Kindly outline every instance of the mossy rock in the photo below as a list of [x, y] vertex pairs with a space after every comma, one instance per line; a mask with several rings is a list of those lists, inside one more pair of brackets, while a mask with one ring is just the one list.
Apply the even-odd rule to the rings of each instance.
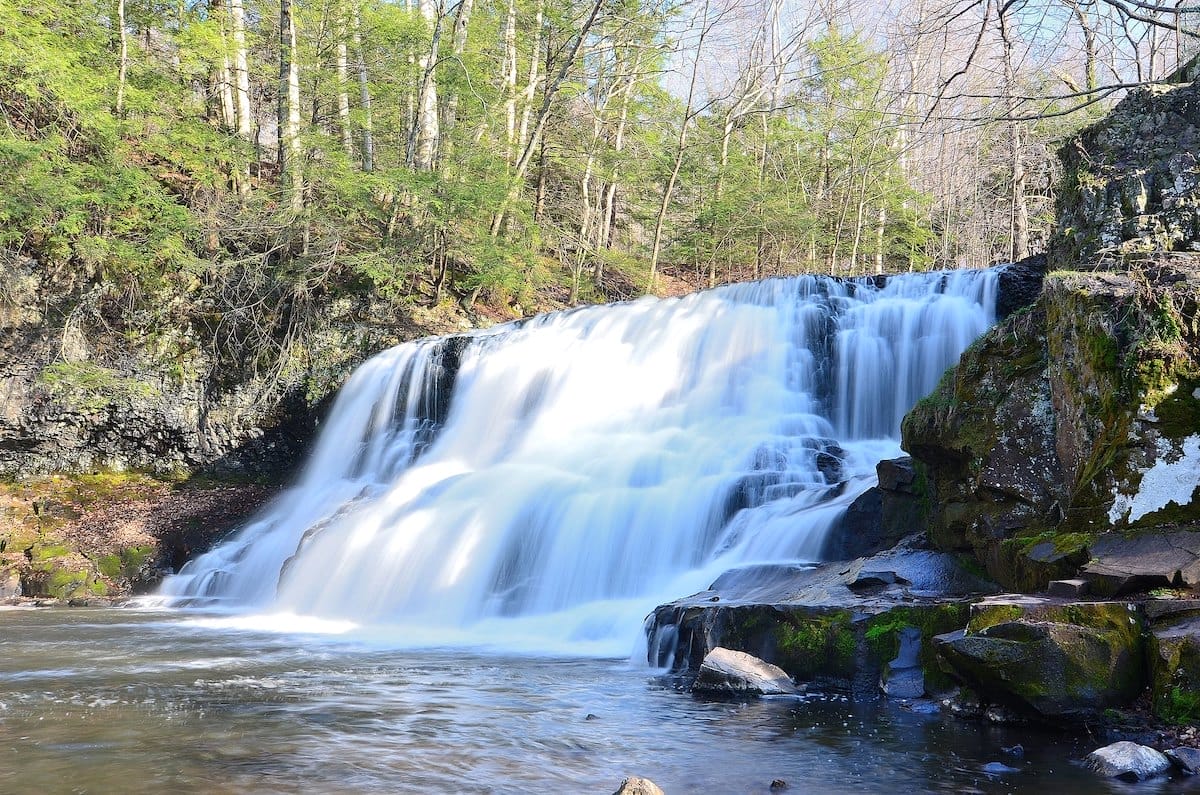
[[143, 569], [152, 559], [157, 552], [153, 546], [132, 546], [113, 554], [102, 556], [96, 560], [96, 566], [100, 573], [106, 577], [115, 580], [133, 581], [143, 576]]
[[1048, 718], [1074, 714], [1091, 714], [1130, 703], [1144, 690], [1147, 679], [1145, 661], [1144, 617], [1137, 606], [1121, 602], [1062, 603], [1051, 600], [988, 600], [973, 607], [968, 629], [938, 638], [938, 655], [946, 672], [988, 700]]
[[1192, 615], [1154, 626], [1150, 635], [1149, 646], [1152, 707], [1156, 715], [1170, 723], [1183, 724], [1200, 724], [1200, 617]]
[[1003, 540], [992, 545], [981, 553], [988, 573], [1007, 590], [1022, 593], [1044, 592], [1051, 580], [1070, 578], [1088, 559], [1088, 545], [1092, 539], [1091, 535], [1080, 533], [1047, 531]]
[[819, 608], [754, 605], [723, 610], [724, 626], [719, 635], [719, 645], [752, 654], [779, 666], [797, 681], [823, 681], [845, 685], [854, 679], [858, 647], [852, 611], [835, 608]]

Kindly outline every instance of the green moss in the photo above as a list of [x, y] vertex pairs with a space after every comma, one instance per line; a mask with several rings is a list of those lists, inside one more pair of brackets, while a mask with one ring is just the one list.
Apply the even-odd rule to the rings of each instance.
[[92, 413], [112, 404], [129, 403], [139, 398], [146, 398], [160, 394], [154, 386], [137, 380], [125, 377], [113, 370], [88, 362], [59, 362], [46, 367], [39, 375], [39, 380], [48, 392], [69, 408], [80, 413]]
[[854, 673], [857, 646], [850, 611], [834, 610], [827, 613], [789, 614], [788, 620], [777, 625], [774, 632], [780, 660], [780, 666], [797, 678], [806, 679], [825, 677], [850, 680]]
[[1170, 438], [1179, 439], [1200, 431], [1200, 400], [1193, 395], [1200, 386], [1200, 380], [1186, 377], [1181, 377], [1174, 390], [1162, 396], [1152, 407], [1159, 421], [1157, 426], [1161, 433]]
[[70, 598], [86, 587], [89, 579], [87, 573], [63, 569], [57, 569], [50, 572], [45, 585], [46, 595], [60, 599]]
[[67, 546], [60, 544], [35, 544], [32, 549], [32, 558], [33, 562], [40, 562], [69, 555], [71, 550]]
[[102, 575], [111, 579], [131, 579], [135, 577], [149, 558], [154, 554], [154, 548], [150, 546], [136, 546], [121, 550], [119, 553], [112, 554], [101, 557], [96, 560], [96, 566]]
[[1016, 605], [998, 604], [977, 604], [972, 607], [969, 621], [967, 625], [967, 633], [976, 634], [992, 626], [1017, 620], [1024, 615], [1024, 609]]

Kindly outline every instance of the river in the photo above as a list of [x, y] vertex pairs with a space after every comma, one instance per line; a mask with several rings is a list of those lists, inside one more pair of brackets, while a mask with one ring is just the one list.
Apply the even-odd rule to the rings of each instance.
[[[203, 793], [382, 792], [611, 793], [626, 775], [646, 775], [670, 793], [767, 793], [776, 778], [802, 793], [901, 792], [1130, 792], [1131, 786], [1101, 781], [1078, 763], [1097, 741], [922, 713], [888, 702], [854, 703], [837, 694], [741, 702], [706, 700], [673, 689], [651, 671], [623, 659], [517, 656], [500, 652], [437, 649], [399, 650], [350, 634], [293, 632], [282, 619], [264, 619], [263, 625], [207, 613], [121, 609], [0, 609], [0, 793]], [[1182, 782], [1142, 785], [1137, 791], [1197, 792]], [[1018, 772], [988, 776], [985, 764], [1003, 762]], [[1001, 750], [1019, 743], [1026, 753], [1018, 760]]]

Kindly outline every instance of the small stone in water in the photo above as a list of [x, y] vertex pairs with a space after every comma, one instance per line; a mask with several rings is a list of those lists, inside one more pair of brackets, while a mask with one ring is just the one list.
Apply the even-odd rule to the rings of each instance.
[[1019, 772], [1019, 769], [1011, 767], [1000, 762], [989, 762], [983, 766], [983, 772], [990, 775], [995, 775]]
[[619, 789], [612, 795], [665, 795], [662, 789], [648, 779], [635, 776], [631, 776], [624, 779]]
[[1154, 749], [1127, 741], [1122, 741], [1098, 749], [1089, 754], [1086, 761], [1089, 766], [1102, 776], [1133, 782], [1148, 779], [1165, 772], [1171, 767], [1170, 762], [1165, 756]]
[[583, 720], [588, 721], [596, 720], [598, 719], [596, 715], [592, 713], [588, 713]]
[[1020, 759], [1024, 757], [1024, 751], [1023, 746], [1019, 744], [1015, 744], [1014, 746], [1008, 747], [1002, 747], [1001, 749], [1003, 753], [1014, 758]]
[[786, 781], [782, 779], [773, 779], [770, 785], [770, 791], [781, 791], [787, 789], [788, 785]]

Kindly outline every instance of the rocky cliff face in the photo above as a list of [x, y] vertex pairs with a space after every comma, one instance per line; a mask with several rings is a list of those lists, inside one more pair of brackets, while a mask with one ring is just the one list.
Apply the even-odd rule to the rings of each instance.
[[1094, 535], [1108, 529], [1131, 530], [1200, 522], [1200, 364], [1195, 356], [1200, 349], [1200, 258], [1162, 259], [1150, 267], [1124, 273], [1052, 273], [1037, 304], [994, 328], [964, 355], [959, 365], [905, 420], [902, 440], [927, 475], [931, 539], [944, 548], [975, 550], [995, 578], [1016, 589], [1030, 590], [1086, 561], [1084, 550]]
[[172, 325], [147, 333], [148, 323], [135, 333], [115, 323], [108, 308], [114, 298], [99, 289], [67, 296], [55, 290], [48, 276], [32, 261], [0, 262], [0, 405], [0, 475], [10, 477], [44, 473], [131, 470], [176, 475], [204, 471], [233, 476], [276, 477], [294, 468], [312, 437], [322, 402], [357, 364], [370, 355], [401, 340], [462, 329], [431, 313], [382, 311], [366, 295], [331, 300], [308, 319], [304, 331], [286, 340], [264, 340], [281, 348], [269, 355], [248, 342], [232, 361], [215, 353], [210, 334], [197, 326], [203, 314], [196, 308], [167, 313]]
[[1200, 252], [1200, 169], [1194, 152], [1200, 113], [1200, 88], [1190, 85], [1162, 91], [1133, 93], [1107, 118], [1064, 147], [1065, 186], [1059, 199], [1059, 225], [1047, 258], [1052, 269], [1034, 306], [1007, 318], [972, 347], [938, 387], [904, 420], [903, 441], [926, 477], [929, 537], [942, 548], [973, 550], [996, 578], [1012, 589], [1035, 590], [1054, 577], [1071, 574], [1086, 561], [1097, 533], [1179, 527], [1200, 521]]
[[1059, 189], [1057, 226], [1048, 249], [1051, 270], [1121, 266], [1123, 257], [1140, 252], [1200, 251], [1200, 85], [1192, 84], [1140, 89], [1128, 95], [1109, 116], [1068, 143], [1060, 152], [1065, 175]]

